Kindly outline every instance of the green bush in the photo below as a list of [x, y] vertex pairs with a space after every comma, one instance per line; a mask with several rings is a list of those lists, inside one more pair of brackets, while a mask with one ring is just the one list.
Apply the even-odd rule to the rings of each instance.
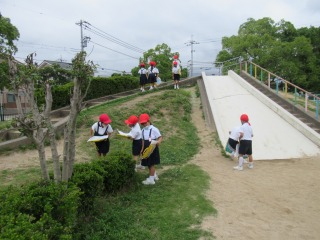
[[[128, 75], [123, 76], [101, 77], [96, 77], [92, 79], [87, 95], [85, 100], [88, 100], [106, 96], [109, 95], [119, 93], [125, 91], [131, 90], [139, 87], [139, 78]], [[64, 85], [60, 85], [54, 86], [52, 92], [53, 98], [53, 102], [52, 109], [56, 109], [70, 105], [70, 99], [73, 88], [73, 81], [72, 83], [68, 83]]]
[[105, 175], [105, 171], [102, 166], [96, 164], [88, 163], [81, 163], [74, 166], [73, 174], [70, 180], [74, 184], [79, 187], [82, 193], [80, 200], [80, 206], [79, 210], [82, 212], [86, 212], [92, 209], [94, 201], [96, 197], [101, 196], [104, 191], [104, 179], [103, 175]]
[[126, 152], [122, 151], [117, 151], [112, 153], [108, 156], [108, 160], [97, 160], [93, 163], [101, 166], [105, 169], [104, 176], [104, 183], [106, 192], [110, 193], [112, 192], [116, 192], [123, 188], [124, 186], [128, 184], [133, 177], [135, 172], [135, 163], [131, 155]]
[[72, 184], [47, 182], [43, 181], [19, 188], [11, 187], [1, 193], [0, 214], [0, 239], [72, 239], [73, 230], [77, 221], [77, 212], [80, 193], [79, 189]]

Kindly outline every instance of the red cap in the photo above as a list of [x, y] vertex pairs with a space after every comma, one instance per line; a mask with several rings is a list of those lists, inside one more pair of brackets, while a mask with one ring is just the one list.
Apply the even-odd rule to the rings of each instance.
[[249, 118], [247, 114], [243, 114], [240, 116], [240, 120], [244, 122], [248, 122], [249, 120]]
[[174, 59], [178, 59], [178, 55], [174, 55], [173, 59], [174, 57]]
[[140, 124], [147, 123], [150, 119], [149, 115], [145, 113], [144, 113], [140, 115], [139, 118]]
[[134, 115], [131, 115], [126, 121], [125, 119], [125, 123], [131, 125], [136, 125], [134, 124], [138, 123], [138, 117]]
[[145, 67], [145, 64], [144, 63], [140, 63], [140, 67]]
[[149, 65], [154, 66], [156, 65], [156, 62], [152, 61], [150, 61]]
[[106, 114], [101, 114], [99, 118], [99, 121], [105, 124], [108, 124], [112, 122], [108, 115]]

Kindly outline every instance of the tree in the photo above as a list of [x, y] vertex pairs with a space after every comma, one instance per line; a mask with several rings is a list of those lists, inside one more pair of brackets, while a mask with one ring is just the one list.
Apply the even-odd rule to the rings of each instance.
[[83, 107], [83, 102], [87, 94], [92, 78], [94, 74], [95, 66], [92, 61], [85, 62], [86, 57], [86, 53], [82, 51], [78, 54], [75, 57], [72, 61], [72, 71], [74, 84], [70, 107], [70, 112], [68, 120], [64, 132], [64, 140], [63, 161], [63, 165], [62, 180], [67, 181], [72, 175], [75, 156], [76, 123], [76, 119]]
[[295, 29], [293, 25], [289, 22], [282, 20], [276, 24], [271, 18], [265, 18], [257, 20], [251, 18], [245, 23], [240, 25], [237, 36], [225, 37], [222, 40], [222, 50], [217, 54], [216, 62], [222, 62], [241, 56], [245, 59], [253, 58], [253, 61], [264, 68], [281, 76], [297, 85], [310, 91], [318, 91], [319, 87], [319, 71], [316, 66], [319, 61], [314, 46], [319, 46], [319, 39], [313, 35], [319, 36], [320, 32], [313, 29], [310, 32], [305, 29], [299, 31]]
[[[92, 62], [85, 62], [86, 52], [81, 52], [75, 56], [72, 62], [72, 73], [74, 84], [73, 92], [71, 100], [71, 107], [69, 116], [64, 133], [64, 143], [62, 173], [61, 171], [60, 156], [57, 150], [55, 128], [50, 119], [50, 115], [52, 104], [51, 80], [40, 81], [41, 76], [37, 67], [33, 62], [34, 53], [29, 55], [26, 60], [27, 65], [18, 66], [11, 55], [8, 59], [9, 69], [10, 83], [16, 97], [19, 116], [13, 122], [20, 130], [24, 134], [32, 139], [36, 146], [39, 154], [40, 165], [43, 179], [48, 180], [49, 176], [46, 163], [45, 146], [45, 140], [48, 135], [49, 138], [54, 169], [54, 178], [56, 182], [62, 181], [68, 181], [72, 174], [75, 155], [75, 143], [76, 121], [77, 117], [81, 110], [83, 101], [87, 93], [94, 71], [95, 67]], [[35, 83], [43, 83], [45, 99], [45, 105], [39, 105], [35, 93]], [[18, 94], [20, 90], [24, 91], [30, 105], [30, 110], [27, 112], [23, 112]]]
[[0, 85], [0, 89], [3, 89], [4, 86], [7, 86], [9, 81], [8, 76], [9, 67], [8, 65], [8, 61], [6, 61], [7, 57], [8, 56], [15, 53], [17, 51], [17, 47], [15, 46], [14, 41], [19, 39], [20, 35], [18, 30], [15, 26], [11, 24], [10, 19], [8, 18], [3, 17], [0, 12], [0, 80], [1, 78]]

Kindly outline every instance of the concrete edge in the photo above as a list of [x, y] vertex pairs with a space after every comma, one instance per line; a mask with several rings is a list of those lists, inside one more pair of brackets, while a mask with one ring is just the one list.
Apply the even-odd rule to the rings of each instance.
[[238, 83], [247, 90], [253, 95], [260, 101], [267, 106], [281, 117], [299, 131], [314, 143], [318, 146], [320, 147], [320, 134], [315, 131], [307, 125], [287, 111], [279, 105], [277, 104], [266, 96], [251, 85], [248, 83], [241, 77], [231, 70], [228, 71], [228, 76], [235, 80]]

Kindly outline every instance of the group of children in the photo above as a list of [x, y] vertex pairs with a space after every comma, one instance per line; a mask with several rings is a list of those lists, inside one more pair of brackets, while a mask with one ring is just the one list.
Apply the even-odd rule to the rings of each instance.
[[[124, 121], [131, 130], [129, 133], [130, 138], [132, 141], [132, 153], [133, 157], [136, 162], [136, 169], [143, 169], [148, 166], [149, 172], [149, 177], [145, 179], [142, 183], [146, 185], [154, 185], [155, 181], [159, 180], [154, 166], [160, 164], [160, 160], [159, 145], [161, 144], [162, 138], [161, 134], [158, 128], [157, 128], [151, 124], [149, 115], [143, 112], [139, 117], [132, 115]], [[99, 118], [99, 122], [93, 124], [90, 130], [90, 136], [102, 136], [106, 135], [110, 136], [113, 130], [110, 124], [112, 122], [107, 114], [101, 114]], [[95, 142], [98, 156], [105, 156], [109, 152], [110, 144], [109, 138], [102, 141]], [[145, 149], [148, 148], [152, 141], [157, 141], [156, 146], [151, 154], [140, 162], [140, 158]], [[143, 126], [143, 129], [141, 130], [139, 123]]]
[[249, 118], [247, 114], [243, 114], [240, 116], [241, 126], [239, 127], [234, 127], [229, 133], [229, 138], [227, 143], [229, 148], [232, 150], [231, 156], [237, 158], [238, 160], [238, 165], [234, 167], [235, 170], [242, 171], [243, 169], [243, 165], [246, 161], [245, 162], [244, 156], [248, 156], [248, 168], [251, 169], [253, 168], [252, 146], [252, 142], [253, 132], [251, 125], [249, 122]]
[[[144, 68], [146, 67], [145, 63], [140, 63], [140, 68], [138, 72], [140, 76], [140, 89], [143, 93], [145, 90], [145, 86], [150, 83], [150, 90], [154, 89], [156, 83], [159, 76], [159, 70], [156, 66], [156, 62], [155, 61], [151, 61], [150, 60], [148, 69]], [[181, 72], [181, 63], [179, 59], [178, 55], [174, 55], [172, 65], [172, 78], [174, 81], [174, 89], [179, 89], [179, 84]]]
[[145, 86], [146, 84], [150, 84], [150, 90], [154, 89], [157, 81], [157, 79], [159, 76], [159, 71], [157, 67], [156, 66], [156, 62], [154, 61], [150, 61], [149, 65], [150, 65], [148, 69], [145, 69], [145, 65], [144, 63], [140, 63], [140, 68], [138, 72], [138, 73], [140, 76], [140, 89], [143, 93], [145, 90]]

